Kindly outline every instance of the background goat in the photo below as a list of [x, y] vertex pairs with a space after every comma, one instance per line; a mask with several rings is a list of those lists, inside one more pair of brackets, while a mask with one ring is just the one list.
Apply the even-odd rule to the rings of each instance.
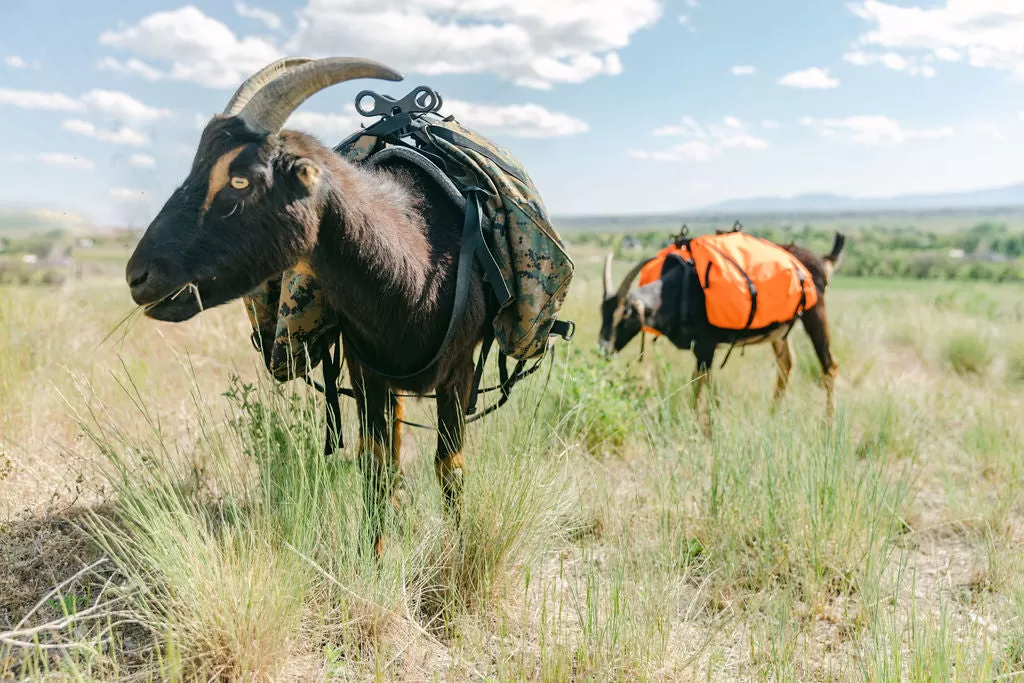
[[[150, 318], [174, 322], [187, 320], [206, 308], [236, 300], [267, 279], [291, 267], [311, 273], [324, 285], [329, 304], [338, 313], [345, 340], [358, 348], [366, 363], [398, 376], [416, 372], [435, 355], [452, 316], [463, 214], [432, 178], [414, 164], [394, 157], [370, 170], [351, 164], [307, 134], [281, 129], [288, 117], [306, 98], [331, 85], [356, 78], [370, 77], [396, 81], [403, 77], [389, 67], [362, 59], [334, 58], [314, 61], [297, 57], [273, 63], [243, 83], [223, 112], [205, 126], [189, 175], [150, 224], [127, 265], [126, 276], [132, 296]], [[359, 453], [364, 479], [368, 530], [376, 555], [382, 551], [382, 522], [401, 476], [400, 452], [402, 401], [391, 391], [436, 392], [438, 434], [435, 467], [448, 515], [458, 521], [462, 489], [464, 413], [471, 391], [474, 349], [482, 339], [486, 322], [483, 280], [474, 261], [468, 301], [452, 342], [436, 364], [398, 383], [367, 371], [344, 343], [361, 424]]]
[[[788, 334], [795, 320], [778, 323], [767, 328], [739, 331], [716, 328], [708, 322], [703, 291], [695, 268], [675, 253], [665, 259], [660, 278], [645, 286], [630, 290], [633, 281], [650, 259], [634, 266], [625, 277], [618, 289], [614, 289], [611, 271], [613, 256], [608, 253], [604, 269], [604, 295], [601, 309], [602, 323], [598, 344], [608, 354], [619, 351], [646, 326], [661, 333], [680, 349], [693, 349], [697, 362], [693, 403], [698, 403], [705, 384], [709, 383], [716, 348], [723, 344], [742, 346], [771, 343], [779, 367], [774, 399], [781, 399], [787, 387], [793, 366], [792, 344]], [[832, 250], [827, 256], [820, 256], [793, 244], [782, 247], [796, 257], [810, 272], [818, 294], [817, 304], [799, 315], [821, 364], [827, 399], [826, 412], [831, 421], [835, 408], [835, 380], [839, 368], [830, 351], [830, 335], [823, 295], [839, 262], [845, 239], [842, 233], [836, 233]]]

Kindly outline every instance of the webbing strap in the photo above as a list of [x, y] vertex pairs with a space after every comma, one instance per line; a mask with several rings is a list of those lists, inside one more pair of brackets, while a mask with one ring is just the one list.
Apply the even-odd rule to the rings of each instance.
[[340, 371], [340, 338], [337, 338], [334, 345], [334, 353], [332, 358], [328, 346], [324, 348], [322, 361], [324, 380], [324, 391], [326, 407], [326, 430], [324, 452], [325, 456], [331, 455], [335, 450], [335, 440], [339, 448], [344, 448], [344, 442], [341, 425], [341, 412], [337, 382]]
[[389, 379], [407, 379], [420, 375], [438, 362], [443, 355], [454, 336], [455, 331], [462, 319], [468, 300], [473, 262], [482, 238], [481, 226], [482, 220], [482, 211], [478, 196], [483, 190], [477, 187], [470, 187], [465, 189], [466, 195], [466, 211], [456, 277], [455, 298], [448, 328], [436, 354], [421, 368], [411, 373], [399, 374], [382, 370], [366, 362], [363, 355], [359, 353], [352, 343], [351, 339], [347, 339], [346, 343], [360, 364], [373, 373]]

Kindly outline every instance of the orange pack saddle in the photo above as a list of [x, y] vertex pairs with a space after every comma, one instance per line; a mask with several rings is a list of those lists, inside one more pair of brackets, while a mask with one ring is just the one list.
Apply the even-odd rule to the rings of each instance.
[[[811, 274], [795, 256], [778, 245], [739, 231], [701, 236], [675, 242], [662, 250], [640, 270], [639, 285], [643, 286], [659, 279], [665, 259], [672, 254], [677, 254], [695, 267], [704, 294], [708, 322], [715, 327], [730, 330], [755, 330], [790, 321], [817, 303], [817, 293]], [[645, 332], [658, 335], [657, 331], [644, 327]]]

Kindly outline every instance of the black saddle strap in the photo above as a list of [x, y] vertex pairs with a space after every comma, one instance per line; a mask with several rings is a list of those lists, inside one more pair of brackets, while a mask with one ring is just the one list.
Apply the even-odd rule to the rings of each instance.
[[341, 413], [338, 388], [338, 377], [340, 373], [340, 337], [335, 340], [333, 358], [328, 347], [324, 348], [322, 361], [324, 380], [324, 391], [326, 407], [326, 430], [324, 452], [325, 457], [335, 452], [335, 441], [339, 448], [345, 448], [341, 424]]
[[425, 365], [411, 373], [399, 374], [376, 367], [365, 361], [365, 356], [356, 349], [350, 338], [345, 339], [349, 349], [361, 365], [374, 374], [393, 380], [408, 379], [422, 374], [438, 362], [447, 349], [463, 316], [468, 300], [474, 256], [477, 252], [482, 237], [481, 226], [483, 216], [478, 194], [483, 189], [475, 187], [466, 188], [466, 211], [456, 279], [454, 303], [447, 331], [436, 353]]

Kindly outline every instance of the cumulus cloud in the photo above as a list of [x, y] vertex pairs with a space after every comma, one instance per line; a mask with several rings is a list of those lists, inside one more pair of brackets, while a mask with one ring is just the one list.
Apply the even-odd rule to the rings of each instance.
[[[453, 115], [461, 122], [484, 133], [522, 138], [542, 138], [568, 136], [589, 131], [589, 125], [584, 121], [566, 114], [552, 111], [533, 103], [500, 106], [481, 104], [457, 100], [446, 100], [441, 114]], [[286, 125], [315, 134], [322, 138], [333, 142], [358, 130], [367, 120], [356, 113], [329, 113], [297, 111], [291, 115]]]
[[[280, 44], [272, 38], [239, 35], [191, 4], [171, 11], [154, 12], [135, 22], [100, 34], [99, 43], [131, 54], [126, 62], [112, 56], [101, 59], [100, 68], [155, 79], [183, 80], [214, 88], [233, 88], [248, 75], [286, 53], [321, 57], [337, 54], [338, 45], [345, 45], [345, 52], [383, 61], [405, 72], [434, 75], [443, 74], [490, 73], [524, 87], [547, 89], [558, 83], [579, 83], [600, 75], [618, 75], [623, 69], [617, 52], [629, 45], [635, 33], [656, 23], [662, 16], [660, 0], [603, 0], [599, 12], [586, 4], [567, 0], [543, 1], [493, 0], [466, 3], [459, 0], [382, 0], [369, 4], [360, 0], [310, 0], [297, 14], [297, 27], [291, 38]], [[272, 28], [280, 24], [279, 16], [237, 1], [235, 10]]]
[[598, 12], [590, 4], [563, 0], [547, 1], [493, 0], [469, 3], [458, 0], [383, 0], [369, 5], [361, 0], [311, 0], [299, 14], [298, 30], [288, 46], [290, 51], [323, 55], [335, 53], [340, 43], [351, 53], [378, 59], [406, 71], [430, 74], [491, 73], [525, 87], [549, 88], [555, 83], [578, 83], [600, 75], [617, 75], [622, 67], [616, 51], [628, 46], [634, 33], [654, 24], [662, 17], [658, 0], [603, 0]]
[[136, 58], [131, 58], [127, 60], [121, 61], [109, 56], [107, 56], [97, 62], [97, 68], [102, 71], [109, 71], [126, 75], [135, 75], [149, 81], [157, 81], [161, 80], [166, 76], [162, 72]]
[[[110, 69], [149, 75], [150, 80], [167, 79], [187, 81], [214, 88], [234, 88], [250, 74], [281, 56], [281, 50], [269, 40], [257, 37], [239, 37], [221, 22], [208, 16], [191, 4], [174, 10], [155, 12], [133, 24], [122, 28], [103, 32], [98, 39], [101, 44], [137, 55], [136, 62], [121, 63], [113, 59], [100, 61]], [[161, 71], [147, 63], [141, 61], [138, 57], [169, 63], [167, 70]]]
[[946, 126], [934, 128], [912, 128], [904, 126], [900, 121], [884, 116], [850, 116], [852, 117], [817, 119], [808, 116], [802, 119], [802, 124], [811, 128], [821, 135], [827, 137], [845, 137], [856, 143], [874, 145], [886, 143], [899, 144], [911, 139], [934, 139], [954, 136], [954, 127]]
[[26, 109], [33, 109], [57, 111], [81, 111], [85, 109], [85, 105], [81, 101], [59, 92], [46, 92], [0, 88], [0, 104], [6, 104]]
[[855, 15], [872, 25], [872, 29], [860, 36], [859, 45], [878, 47], [903, 54], [924, 53], [947, 62], [958, 61], [963, 58], [974, 68], [1010, 71], [1024, 75], [1024, 4], [1015, 0], [942, 0], [931, 7], [903, 6], [877, 0], [864, 0], [850, 4]]
[[280, 17], [276, 14], [268, 10], [251, 6], [239, 1], [234, 4], [234, 9], [240, 16], [262, 22], [269, 30], [276, 31], [281, 28], [282, 24]]
[[746, 124], [732, 116], [724, 117], [721, 124], [700, 125], [692, 116], [683, 116], [679, 123], [655, 129], [652, 134], [657, 137], [674, 137], [683, 138], [682, 142], [661, 150], [630, 150], [629, 155], [634, 158], [664, 161], [684, 161], [707, 162], [722, 154], [726, 150], [763, 150], [769, 147], [768, 141], [749, 134]]
[[115, 119], [145, 124], [169, 117], [171, 113], [169, 109], [151, 107], [123, 92], [98, 89], [94, 89], [82, 96], [81, 101], [92, 110], [109, 116]]
[[[296, 111], [290, 116], [285, 125], [290, 128], [306, 132], [317, 136], [328, 144], [335, 144], [345, 137], [359, 130], [360, 124], [369, 121], [356, 113], [327, 113], [307, 111]], [[200, 127], [204, 127], [208, 121], [208, 117], [196, 118]]]
[[8, 67], [16, 69], [22, 69], [33, 68], [38, 69], [42, 65], [37, 61], [29, 63], [25, 59], [18, 55], [9, 55], [4, 58], [4, 64]]
[[124, 126], [111, 130], [104, 130], [96, 127], [93, 123], [78, 119], [68, 119], [63, 122], [61, 128], [66, 131], [94, 139], [103, 142], [133, 146], [147, 146], [150, 142], [147, 135]]
[[172, 112], [168, 109], [152, 107], [123, 92], [99, 89], [94, 89], [79, 97], [72, 97], [63, 93], [24, 90], [0, 89], [0, 104], [7, 104], [27, 109], [79, 112], [90, 111], [120, 121], [124, 121], [136, 124], [147, 124], [171, 116]]
[[812, 67], [801, 71], [798, 71], [787, 74], [780, 79], [779, 83], [786, 86], [805, 89], [829, 89], [838, 87], [840, 82], [838, 78], [830, 76], [828, 68]]
[[933, 78], [937, 73], [932, 63], [936, 59], [936, 55], [926, 55], [920, 59], [913, 56], [907, 56], [894, 52], [877, 53], [855, 50], [844, 54], [843, 59], [849, 63], [859, 66], [868, 66], [878, 64], [882, 65], [892, 70], [905, 73], [912, 76], [921, 76], [927, 78]]
[[749, 65], [736, 65], [731, 68], [731, 73], [736, 76], [749, 76], [755, 74], [757, 70], [755, 66]]

